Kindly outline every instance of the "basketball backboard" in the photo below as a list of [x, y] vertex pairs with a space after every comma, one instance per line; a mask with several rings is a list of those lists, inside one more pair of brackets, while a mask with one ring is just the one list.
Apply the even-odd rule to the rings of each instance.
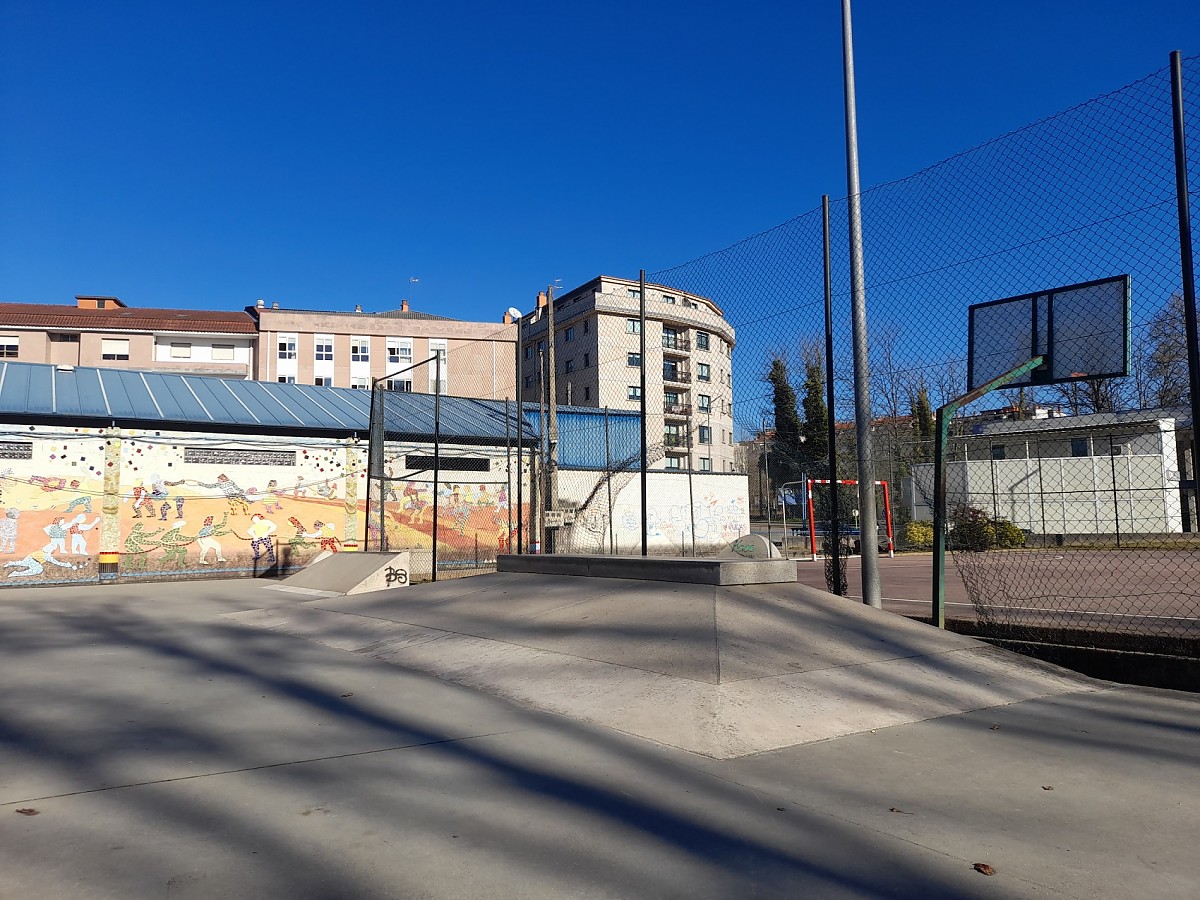
[[1128, 274], [969, 306], [968, 390], [972, 390], [1040, 355], [1045, 361], [1025, 377], [1015, 379], [1004, 386], [1009, 387], [1053, 384], [1088, 378], [1124, 377], [1129, 374], [1130, 346], [1130, 276]]

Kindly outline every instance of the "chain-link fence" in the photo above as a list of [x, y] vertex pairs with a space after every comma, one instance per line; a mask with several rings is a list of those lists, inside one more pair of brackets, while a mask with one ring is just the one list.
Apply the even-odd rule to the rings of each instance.
[[[862, 195], [869, 333], [874, 478], [892, 486], [896, 547], [901, 551], [932, 551], [937, 409], [1026, 361], [1032, 370], [964, 407], [948, 422], [944, 472], [948, 546], [979, 620], [1011, 635], [1044, 629], [1200, 638], [1200, 550], [1192, 460], [1192, 420], [1170, 71], [1165, 71], [981, 145], [902, 180], [873, 188]], [[813, 478], [857, 479], [847, 251], [847, 203], [831, 204], [834, 409], [826, 406], [822, 212], [815, 210], [719, 252], [648, 276], [663, 289], [714, 298], [736, 335], [735, 435], [749, 479], [749, 504], [756, 517], [806, 519], [819, 544], [832, 516], [828, 492], [806, 491]], [[1183, 61], [1184, 125], [1193, 138], [1200, 130], [1200, 63]], [[884, 595], [918, 600], [921, 589], [902, 584], [884, 559], [880, 568]], [[851, 528], [858, 493], [849, 487], [837, 501], [842, 524]], [[836, 474], [830, 472], [827, 415], [834, 418]], [[1194, 202], [1198, 163], [1193, 152], [1186, 173]], [[887, 544], [881, 496], [879, 545]], [[970, 307], [1013, 297], [1014, 303]]]

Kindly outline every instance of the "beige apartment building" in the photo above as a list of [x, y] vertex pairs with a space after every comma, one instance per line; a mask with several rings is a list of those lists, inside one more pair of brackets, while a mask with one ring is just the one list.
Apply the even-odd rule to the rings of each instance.
[[487, 399], [514, 398], [514, 351], [517, 328], [512, 324], [462, 321], [410, 310], [407, 299], [398, 310], [364, 314], [360, 307], [348, 312], [284, 309], [261, 302], [246, 311], [256, 321], [260, 345], [253, 377], [258, 380], [369, 389], [373, 379], [387, 377], [406, 369], [410, 370], [388, 379], [393, 389], [433, 394], [438, 370], [430, 361], [439, 352], [442, 357], [442, 394]]
[[174, 309], [130, 308], [116, 297], [77, 295], [75, 306], [60, 304], [0, 303], [0, 359], [74, 366], [113, 367], [243, 379], [251, 377], [258, 333], [253, 319], [245, 313]]
[[[736, 333], [711, 299], [658, 285], [647, 285], [646, 350], [647, 431], [651, 468], [722, 472], [738, 471], [734, 439], [732, 384], [732, 358]], [[550, 381], [558, 404], [636, 410], [641, 404], [640, 382], [641, 350], [639, 282], [602, 275], [554, 299], [554, 371], [551, 379], [547, 341], [549, 312], [545, 295], [539, 297], [537, 308], [522, 318], [521, 370], [523, 399], [529, 403], [549, 399]]]

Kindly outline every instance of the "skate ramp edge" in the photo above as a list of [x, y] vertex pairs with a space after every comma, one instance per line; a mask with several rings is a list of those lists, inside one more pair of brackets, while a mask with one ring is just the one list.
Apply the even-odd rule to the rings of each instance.
[[409, 582], [410, 553], [406, 550], [379, 552], [339, 552], [313, 562], [297, 573], [276, 584], [263, 585], [266, 589], [315, 597], [326, 597], [351, 595], [406, 586]]

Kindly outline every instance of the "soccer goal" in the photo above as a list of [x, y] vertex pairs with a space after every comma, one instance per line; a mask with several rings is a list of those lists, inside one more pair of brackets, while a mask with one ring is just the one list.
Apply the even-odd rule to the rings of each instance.
[[[818, 530], [814, 497], [814, 486], [831, 485], [832, 481], [828, 479], [808, 479], [807, 484], [807, 496], [811, 554], [814, 561], [819, 558]], [[889, 486], [887, 480], [879, 480], [874, 482], [879, 491], [877, 497], [881, 496], [884, 515], [887, 551], [889, 558], [893, 558], [895, 545]], [[861, 542], [862, 538], [856, 522], [853, 526], [847, 522], [838, 522], [838, 538], [858, 538]], [[832, 535], [832, 520], [824, 520], [821, 531], [825, 535]], [[856, 486], [860, 483], [856, 480], [839, 480], [835, 483], [840, 486]]]

